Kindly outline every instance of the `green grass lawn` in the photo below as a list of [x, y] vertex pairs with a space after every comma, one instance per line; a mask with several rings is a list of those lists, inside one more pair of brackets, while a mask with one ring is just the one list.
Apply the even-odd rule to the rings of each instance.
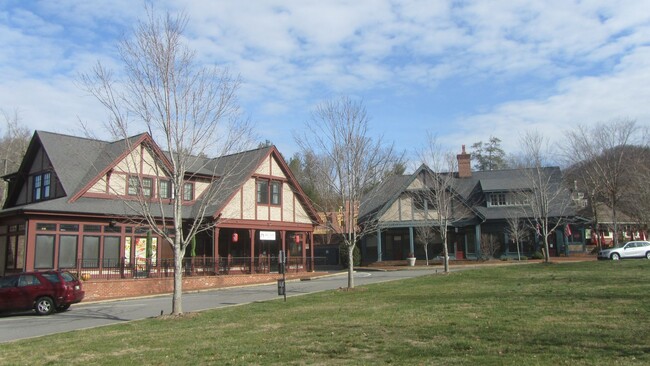
[[369, 286], [352, 291], [333, 291], [291, 298], [286, 302], [272, 301], [193, 314], [180, 318], [152, 319], [120, 325], [68, 333], [0, 345], [0, 364], [115, 364], [203, 364], [236, 365], [261, 364], [392, 364], [401, 365], [424, 364], [511, 364], [515, 365], [548, 364], [650, 364], [650, 260], [541, 264], [485, 268], [447, 275], [438, 275]]

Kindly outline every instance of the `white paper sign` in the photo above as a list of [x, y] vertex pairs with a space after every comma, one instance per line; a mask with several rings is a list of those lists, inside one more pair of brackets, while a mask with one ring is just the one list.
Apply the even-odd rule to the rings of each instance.
[[274, 231], [261, 231], [259, 232], [260, 236], [260, 240], [264, 240], [275, 241], [276, 239], [276, 232]]

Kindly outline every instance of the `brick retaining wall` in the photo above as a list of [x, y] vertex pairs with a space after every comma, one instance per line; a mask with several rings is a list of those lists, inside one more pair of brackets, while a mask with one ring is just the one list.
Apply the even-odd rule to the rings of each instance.
[[[85, 292], [84, 302], [162, 294], [171, 293], [173, 290], [173, 278], [168, 278], [126, 279], [118, 280], [89, 280], [83, 282], [83, 288]], [[193, 291], [245, 285], [251, 284], [274, 283], [281, 278], [281, 274], [273, 274], [233, 275], [183, 277], [183, 291]], [[309, 278], [325, 274], [312, 272], [310, 273], [286, 274], [287, 280], [294, 279]]]

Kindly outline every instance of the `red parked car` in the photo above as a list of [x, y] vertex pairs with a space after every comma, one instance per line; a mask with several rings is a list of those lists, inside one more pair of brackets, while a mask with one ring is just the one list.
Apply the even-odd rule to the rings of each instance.
[[81, 282], [71, 273], [64, 271], [48, 271], [44, 272], [29, 272], [13, 274], [0, 278], [0, 312], [25, 310], [34, 309], [38, 315], [48, 315], [55, 311], [66, 311], [72, 304], [80, 302], [84, 297], [84, 293]]

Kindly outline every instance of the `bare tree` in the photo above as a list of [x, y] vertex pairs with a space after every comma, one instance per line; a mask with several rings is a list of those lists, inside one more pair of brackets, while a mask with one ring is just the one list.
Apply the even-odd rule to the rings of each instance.
[[[137, 183], [137, 200], [129, 203], [135, 217], [139, 217], [157, 234], [172, 246], [174, 255], [174, 285], [171, 314], [182, 314], [182, 260], [196, 233], [213, 229], [215, 222], [210, 211], [228, 183], [237, 164], [231, 159], [204, 159], [207, 155], [222, 156], [242, 148], [242, 144], [251, 144], [251, 131], [248, 121], [240, 119], [235, 94], [240, 83], [225, 70], [198, 65], [194, 52], [183, 43], [183, 32], [188, 20], [184, 14], [173, 16], [169, 14], [160, 15], [150, 6], [146, 6], [147, 18], [137, 23], [131, 38], [125, 38], [118, 46], [120, 60], [124, 66], [123, 79], [116, 79], [113, 73], [98, 63], [90, 74], [81, 75], [82, 86], [105, 106], [110, 114], [106, 126], [115, 138], [122, 138], [129, 150], [137, 140], [131, 137], [134, 130], [147, 131], [166, 153], [156, 150], [157, 146], [150, 144], [145, 147], [154, 161], [148, 163], [157, 175], [166, 175], [171, 183], [170, 199], [152, 199], [147, 182], [140, 177]], [[183, 220], [184, 182], [194, 178], [190, 172], [209, 170], [208, 187], [194, 205], [192, 219]], [[131, 156], [134, 172], [138, 171], [135, 151]]]
[[507, 224], [506, 231], [510, 238], [515, 244], [517, 248], [517, 254], [518, 260], [521, 260], [520, 246], [521, 242], [527, 239], [529, 235], [529, 228], [521, 214], [522, 214], [521, 210], [516, 209], [512, 209], [507, 212], [506, 220]]
[[[22, 160], [30, 141], [30, 131], [22, 125], [19, 111], [16, 109], [11, 113], [1, 109], [3, 117], [5, 130], [0, 142], [0, 158], [2, 162], [2, 171], [3, 175], [13, 172], [18, 170]], [[6, 193], [7, 183], [3, 180], [0, 186], [0, 198], [4, 204]]]
[[601, 197], [606, 201], [612, 212], [614, 235], [614, 245], [618, 244], [618, 214], [620, 203], [627, 186], [633, 183], [637, 174], [642, 174], [644, 165], [642, 159], [644, 154], [638, 154], [634, 149], [629, 149], [630, 145], [647, 146], [647, 131], [639, 127], [634, 120], [622, 119], [605, 123], [601, 123], [588, 127], [580, 124], [575, 130], [567, 132], [568, 142], [565, 146], [565, 154], [569, 162], [580, 167], [580, 181], [584, 186], [585, 192], [592, 208], [596, 227], [598, 223], [597, 204]]
[[600, 224], [600, 209], [601, 203], [600, 194], [601, 190], [600, 188], [601, 182], [591, 169], [588, 169], [589, 162], [583, 161], [573, 162], [574, 157], [569, 157], [568, 161], [570, 165], [565, 171], [565, 183], [568, 187], [573, 183], [576, 198], [579, 192], [582, 193], [587, 200], [592, 219], [593, 232], [595, 236], [599, 250], [602, 248], [602, 241], [597, 230]]
[[461, 203], [461, 198], [456, 191], [456, 178], [455, 173], [458, 169], [457, 160], [455, 154], [443, 150], [435, 135], [429, 133], [426, 147], [420, 153], [420, 158], [429, 169], [430, 178], [425, 180], [422, 194], [425, 201], [425, 216], [430, 214], [432, 218], [432, 224], [442, 239], [444, 262], [444, 269], [445, 273], [449, 272], [448, 230], [458, 221], [466, 218], [469, 208]]
[[415, 229], [416, 242], [423, 248], [425, 255], [426, 265], [429, 266], [429, 246], [433, 243], [436, 238], [436, 232], [432, 226], [427, 223], [425, 218], [425, 226], [417, 226]]
[[397, 158], [392, 144], [385, 143], [382, 137], [371, 137], [369, 129], [369, 118], [363, 104], [348, 97], [341, 97], [318, 105], [312, 113], [312, 121], [306, 124], [307, 132], [301, 136], [296, 135], [295, 140], [305, 156], [310, 155], [319, 157], [324, 161], [316, 166], [318, 179], [329, 187], [328, 189], [334, 192], [339, 206], [344, 208], [343, 213], [344, 230], [343, 241], [348, 253], [348, 288], [354, 288], [353, 268], [354, 262], [353, 253], [357, 242], [365, 236], [376, 232], [377, 223], [375, 219], [366, 221], [361, 225], [357, 225], [358, 209], [373, 197], [369, 191], [393, 166]]
[[289, 165], [296, 178], [305, 192], [309, 197], [314, 205], [320, 210], [326, 212], [333, 212], [341, 208], [336, 192], [332, 191], [330, 186], [320, 178], [319, 172], [324, 171], [329, 171], [332, 167], [322, 166], [330, 162], [326, 159], [322, 159], [310, 151], [305, 153], [295, 153], [293, 157], [289, 160]]
[[481, 255], [483, 259], [489, 259], [494, 258], [501, 249], [501, 244], [497, 236], [497, 234], [493, 233], [482, 233], [480, 239], [480, 249]]
[[545, 262], [549, 262], [549, 236], [555, 232], [557, 228], [564, 224], [573, 204], [570, 194], [563, 186], [559, 168], [545, 167], [547, 159], [550, 155], [547, 140], [540, 134], [536, 132], [528, 132], [521, 138], [521, 144], [523, 151], [523, 160], [526, 166], [521, 170], [527, 187], [519, 192], [521, 199], [529, 204], [521, 205], [522, 211], [522, 216], [527, 217], [529, 221], [529, 227], [539, 230], [544, 242], [544, 249]]
[[629, 186], [624, 195], [622, 201], [622, 205], [628, 214], [636, 220], [641, 229], [650, 227], [650, 185], [647, 183], [650, 182], [650, 148], [644, 147], [635, 149], [637, 153], [642, 156], [638, 161], [639, 164], [633, 168], [634, 174], [629, 175]]

